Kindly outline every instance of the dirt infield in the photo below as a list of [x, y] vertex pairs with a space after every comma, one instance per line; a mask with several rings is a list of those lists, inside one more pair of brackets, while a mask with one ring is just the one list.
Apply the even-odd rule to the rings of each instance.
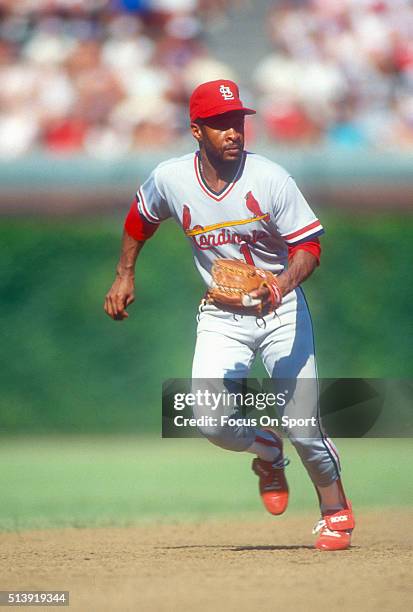
[[321, 553], [312, 548], [313, 538], [310, 531], [315, 516], [293, 515], [278, 518], [264, 517], [257, 522], [210, 521], [197, 524], [152, 525], [126, 528], [72, 529], [0, 534], [0, 589], [59, 589], [70, 590], [70, 609], [82, 611], [143, 611], [147, 612], [223, 610], [227, 612], [277, 609], [285, 611], [296, 610], [392, 610], [409, 610], [412, 599], [412, 579], [413, 515], [406, 511], [394, 512], [358, 513], [358, 523], [352, 550], [334, 553]]

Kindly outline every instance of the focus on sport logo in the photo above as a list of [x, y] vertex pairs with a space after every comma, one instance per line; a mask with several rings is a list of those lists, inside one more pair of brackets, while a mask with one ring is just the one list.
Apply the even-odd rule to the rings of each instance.
[[220, 92], [222, 96], [225, 100], [232, 100], [234, 99], [234, 95], [231, 90], [229, 86], [221, 85], [219, 89]]

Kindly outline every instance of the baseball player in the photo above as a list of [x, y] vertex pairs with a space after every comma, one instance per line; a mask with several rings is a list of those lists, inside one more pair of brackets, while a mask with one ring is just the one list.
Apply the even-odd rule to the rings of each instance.
[[[276, 298], [275, 313], [264, 314], [261, 320], [248, 314], [239, 316], [204, 301], [198, 316], [197, 338], [192, 371], [192, 379], [222, 379], [247, 376], [256, 355], [260, 355], [269, 376], [275, 379], [317, 379], [313, 337], [310, 315], [300, 284], [308, 278], [319, 264], [321, 250], [319, 239], [324, 230], [290, 175], [280, 166], [265, 158], [244, 150], [244, 118], [256, 112], [242, 105], [237, 84], [229, 80], [217, 80], [199, 85], [192, 94], [189, 109], [192, 133], [198, 144], [197, 152], [159, 164], [139, 189], [125, 221], [121, 253], [114, 282], [105, 299], [104, 311], [116, 321], [128, 318], [127, 308], [134, 300], [134, 272], [136, 259], [146, 241], [153, 235], [163, 220], [173, 217], [182, 228], [192, 247], [195, 264], [207, 286], [211, 287], [211, 267], [218, 258], [243, 260], [273, 274], [279, 291], [274, 295], [267, 286], [256, 291], [250, 296], [265, 303]], [[320, 427], [317, 438], [288, 434], [314, 484], [322, 515], [313, 532], [317, 535], [315, 546], [320, 550], [340, 550], [349, 548], [354, 521], [350, 503], [345, 495], [340, 475], [340, 463], [336, 448]], [[265, 508], [273, 515], [283, 514], [287, 506], [289, 492], [284, 469], [289, 461], [284, 457], [282, 439], [275, 431], [247, 426], [227, 428], [210, 426], [200, 429], [211, 442], [228, 450], [249, 452], [255, 455], [252, 466], [259, 479], [259, 491]], [[309, 401], [308, 415], [318, 416], [314, 403]]]

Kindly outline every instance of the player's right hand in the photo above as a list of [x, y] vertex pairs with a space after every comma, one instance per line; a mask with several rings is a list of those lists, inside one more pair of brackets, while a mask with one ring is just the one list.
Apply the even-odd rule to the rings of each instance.
[[112, 286], [105, 297], [104, 308], [105, 312], [114, 320], [122, 321], [129, 316], [125, 309], [134, 301], [134, 282], [133, 277], [127, 277], [117, 276]]

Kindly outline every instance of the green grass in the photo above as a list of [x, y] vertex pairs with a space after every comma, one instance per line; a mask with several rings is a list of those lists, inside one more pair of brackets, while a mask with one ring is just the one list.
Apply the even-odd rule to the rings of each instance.
[[[164, 440], [136, 437], [67, 437], [2, 438], [0, 450], [0, 489], [2, 493], [0, 508], [0, 530], [11, 530], [72, 526], [76, 527], [131, 524], [145, 521], [191, 521], [228, 516], [238, 519], [263, 513], [257, 493], [257, 480], [250, 470], [251, 455], [223, 451], [202, 440]], [[410, 468], [413, 458], [411, 439], [339, 440], [344, 471], [343, 477], [356, 509], [407, 506], [412, 504], [413, 494]], [[288, 454], [292, 460], [288, 472], [292, 492], [290, 512], [311, 511], [317, 518], [317, 507], [313, 488], [294, 450], [288, 447]]]

